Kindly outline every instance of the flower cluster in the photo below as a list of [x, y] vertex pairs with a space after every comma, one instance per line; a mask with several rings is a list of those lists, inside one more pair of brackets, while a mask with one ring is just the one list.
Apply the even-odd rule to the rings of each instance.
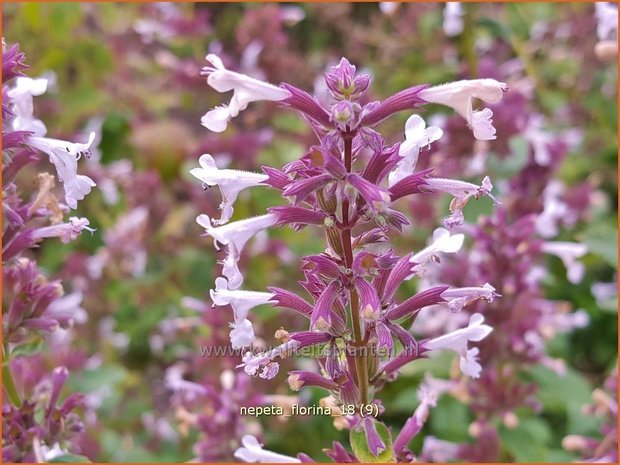
[[[408, 331], [421, 309], [441, 303], [456, 312], [479, 299], [491, 302], [498, 295], [490, 284], [458, 288], [436, 285], [403, 300], [397, 295], [400, 284], [424, 273], [443, 254], [455, 253], [463, 246], [463, 234], [452, 234], [449, 230], [463, 223], [463, 209], [472, 198], [489, 197], [495, 202], [488, 176], [479, 184], [432, 176], [431, 170], [415, 171], [419, 152], [441, 136], [441, 129], [427, 126], [417, 114], [410, 117], [405, 126], [405, 141], [389, 147], [375, 127], [391, 115], [433, 102], [450, 106], [464, 118], [478, 140], [495, 139], [491, 109], [475, 110], [473, 99], [497, 104], [507, 89], [503, 83], [490, 79], [462, 81], [431, 87], [425, 85], [408, 88], [380, 102], [360, 103], [370, 84], [370, 76], [356, 73], [356, 69], [344, 58], [324, 76], [331, 102], [326, 105], [302, 90], [286, 83], [276, 86], [225, 68], [217, 55], [206, 56], [211, 66], [204, 69], [209, 85], [219, 92], [234, 91], [229, 104], [211, 110], [201, 119], [204, 126], [216, 132], [225, 130], [230, 121], [254, 101], [275, 101], [301, 113], [319, 140], [303, 156], [281, 168], [263, 167], [263, 174], [218, 168], [212, 156], [205, 154], [191, 174], [209, 186], [219, 186], [222, 193], [222, 216], [217, 220], [201, 214], [197, 220], [217, 246], [225, 248], [222, 275], [210, 295], [215, 306], [231, 306], [233, 311], [230, 339], [234, 348], [252, 347], [255, 337], [250, 310], [266, 303], [297, 313], [309, 320], [306, 330], [289, 332], [283, 328], [275, 334], [282, 344], [261, 353], [247, 350], [239, 367], [249, 375], [272, 380], [279, 372], [278, 360], [299, 352], [314, 351], [320, 372], [300, 370], [289, 372], [288, 383], [295, 390], [314, 385], [329, 391], [325, 402], [338, 406], [355, 405], [355, 412], [343, 418], [353, 437], [361, 434], [363, 446], [352, 440], [355, 455], [349, 455], [338, 444], [331, 455], [340, 462], [363, 458], [365, 450], [374, 457], [412, 458], [406, 446], [420, 429], [427, 414], [417, 410], [393, 445], [385, 426], [363, 410], [365, 405], [383, 409], [373, 395], [407, 363], [446, 349], [459, 354], [461, 371], [472, 377], [480, 377], [479, 350], [468, 343], [483, 340], [492, 330], [481, 314], [473, 314], [466, 326], [430, 339], [418, 340]], [[297, 231], [311, 225], [323, 230], [327, 247], [322, 253], [301, 258], [304, 279], [300, 283], [308, 297], [275, 286], [260, 292], [240, 289], [245, 279], [237, 264], [247, 242], [261, 230], [288, 225]], [[425, 249], [399, 257], [391, 247], [389, 233], [401, 233], [410, 220], [395, 208], [400, 198], [437, 192], [453, 196], [449, 216]], [[266, 214], [232, 222], [232, 205], [241, 189], [262, 185], [278, 190], [288, 204], [270, 208]], [[252, 438], [247, 438], [236, 456], [247, 461], [273, 461]], [[432, 401], [424, 399], [418, 410], [427, 411]]]
[[[3, 403], [3, 461], [44, 461], [73, 448], [68, 441], [83, 428], [75, 409], [83, 405], [81, 395], [73, 394], [61, 401], [61, 392], [69, 373], [66, 367], [60, 365], [37, 381], [37, 389], [30, 391], [28, 382], [19, 383], [13, 371], [18, 370], [28, 374], [32, 357], [41, 341], [59, 328], [70, 328], [76, 323], [83, 323], [87, 317], [80, 305], [82, 298], [80, 292], [63, 296], [63, 287], [59, 281], [49, 279], [26, 252], [47, 238], [57, 238], [64, 243], [74, 240], [85, 230], [92, 232], [88, 219], [72, 216], [67, 221], [64, 216], [95, 186], [90, 178], [77, 174], [77, 161], [83, 155], [87, 156], [95, 134], [91, 134], [88, 143], [75, 143], [45, 137], [46, 126], [33, 115], [33, 97], [46, 92], [47, 79], [32, 79], [23, 75], [24, 57], [16, 45], [8, 47], [3, 43], [3, 171], [3, 215], [4, 225], [2, 237], [3, 285], [3, 383], [9, 399]], [[64, 203], [54, 195], [55, 177], [47, 173], [34, 173], [24, 168], [38, 160], [41, 153], [47, 155], [56, 169], [58, 178], [63, 184], [65, 196]], [[16, 183], [17, 176], [30, 176], [37, 189], [31, 199], [23, 199]]]
[[[456, 458], [469, 461], [500, 461], [500, 439], [497, 425], [501, 423], [508, 428], [516, 428], [519, 422], [518, 411], [526, 407], [539, 412], [542, 406], [536, 396], [536, 383], [526, 381], [520, 374], [527, 373], [535, 366], [543, 365], [561, 375], [565, 371], [564, 360], [551, 358], [547, 353], [546, 342], [559, 333], [569, 332], [588, 325], [588, 315], [583, 309], [571, 313], [569, 303], [545, 298], [544, 281], [547, 276], [546, 261], [548, 256], [558, 257], [565, 266], [568, 281], [574, 285], [582, 281], [585, 267], [580, 259], [589, 251], [584, 243], [554, 240], [564, 227], [573, 225], [582, 215], [582, 208], [569, 200], [568, 188], [554, 178], [570, 147], [568, 134], [557, 135], [543, 130], [544, 122], [541, 116], [523, 111], [522, 132], [528, 144], [527, 158], [521, 168], [501, 190], [502, 205], [495, 209], [491, 215], [478, 218], [477, 224], [463, 224], [459, 230], [474, 238], [468, 255], [461, 254], [450, 262], [436, 267], [424, 277], [423, 287], [431, 288], [438, 282], [468, 287], [482, 281], [492, 281], [502, 297], [490, 304], [474, 304], [466, 308], [462, 316], [482, 314], [496, 331], [481, 343], [482, 375], [476, 383], [464, 383], [454, 380], [451, 390], [454, 396], [469, 404], [477, 417], [468, 430], [477, 439], [475, 444], [442, 443], [443, 451], [440, 456], [436, 454], [437, 438], [425, 438], [424, 460], [437, 461]], [[453, 327], [455, 317], [449, 308], [436, 307], [419, 317], [415, 330], [429, 337]], [[508, 110], [508, 103], [502, 102], [498, 109]], [[586, 197], [580, 201], [589, 204], [586, 191]], [[460, 273], [461, 269], [468, 269], [467, 274]]]

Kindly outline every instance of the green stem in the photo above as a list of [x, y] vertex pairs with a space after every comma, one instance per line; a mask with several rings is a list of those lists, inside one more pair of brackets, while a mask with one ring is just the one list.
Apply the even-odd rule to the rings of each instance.
[[[368, 384], [369, 384], [366, 354], [363, 348], [363, 342], [362, 327], [359, 312], [359, 298], [357, 292], [354, 287], [349, 288], [350, 296], [350, 308], [355, 350], [355, 363], [357, 375], [357, 382], [360, 393], [360, 404], [363, 405], [367, 403], [368, 395]], [[353, 262], [352, 242], [351, 231], [352, 227], [349, 223], [349, 201], [345, 199], [342, 205], [343, 228], [341, 232], [341, 239], [344, 252], [345, 265], [347, 269], [351, 269]], [[352, 135], [348, 134], [344, 138], [344, 145], [345, 165], [347, 172], [351, 172], [352, 166]]]
[[363, 346], [363, 341], [361, 331], [361, 324], [359, 314], [359, 299], [355, 289], [350, 289], [350, 306], [352, 319], [352, 323], [354, 335], [355, 353], [355, 364], [356, 368], [358, 385], [360, 392], [360, 404], [365, 405], [368, 400], [368, 388], [369, 382], [367, 360], [366, 353]]
[[4, 343], [3, 348], [2, 383], [10, 401], [17, 408], [21, 407], [21, 400], [16, 388], [10, 368], [10, 357], [8, 349]]
[[476, 5], [464, 4], [463, 30], [461, 46], [462, 53], [468, 64], [470, 79], [478, 79], [478, 62], [475, 47], [475, 9]]

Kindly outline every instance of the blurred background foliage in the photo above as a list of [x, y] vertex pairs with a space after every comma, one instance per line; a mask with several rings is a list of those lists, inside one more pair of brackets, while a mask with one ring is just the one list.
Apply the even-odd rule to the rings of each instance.
[[[596, 281], [612, 282], [617, 270], [617, 69], [594, 57], [595, 25], [592, 3], [466, 4], [465, 31], [452, 39], [442, 34], [442, 4], [403, 4], [393, 16], [381, 13], [376, 3], [298, 4], [306, 16], [294, 25], [275, 20], [279, 7], [273, 4], [178, 4], [170, 6], [119, 3], [3, 3], [4, 36], [8, 44], [19, 42], [34, 78], [53, 69], [57, 83], [48, 94], [35, 99], [35, 111], [55, 136], [83, 134], [92, 118], [101, 118], [101, 162], [105, 167], [119, 160], [130, 159], [135, 171], [118, 203], [109, 205], [97, 189], [79, 206], [79, 215], [88, 217], [98, 231], [60, 248], [49, 242], [36, 253], [42, 266], [78, 287], [84, 259], [104, 245], [103, 235], [126, 210], [134, 181], [151, 213], [144, 240], [148, 256], [145, 274], [136, 277], [110, 266], [101, 280], [91, 286], [83, 304], [90, 316], [88, 324], [78, 327], [73, 349], [98, 358], [101, 363], [71, 372], [70, 387], [89, 394], [104, 391], [91, 437], [96, 439], [91, 458], [101, 462], [190, 460], [198, 432], [175, 427], [162, 378], [165, 367], [190, 353], [220, 328], [193, 320], [160, 348], [153, 341], [176, 318], [197, 316], [180, 304], [184, 295], [206, 300], [215, 275], [216, 256], [193, 219], [200, 212], [215, 213], [219, 200], [217, 191], [205, 193], [187, 173], [207, 151], [242, 169], [257, 169], [262, 165], [279, 166], [302, 155], [311, 138], [297, 116], [265, 104], [239, 118], [225, 134], [214, 136], [200, 126], [200, 115], [222, 99], [198, 76], [207, 50], [222, 50], [232, 63], [239, 63], [252, 40], [259, 39], [263, 46], [257, 66], [271, 82], [287, 81], [311, 91], [317, 76], [342, 55], [374, 75], [374, 97], [381, 98], [415, 83], [436, 83], [479, 75], [484, 56], [493, 53], [506, 61], [518, 59], [534, 83], [533, 106], [560, 131], [567, 120], [583, 131], [583, 141], [562, 166], [560, 178], [570, 186], [587, 180], [596, 187], [600, 200], [589, 221], [578, 224], [566, 238], [586, 241], [591, 252], [586, 259], [586, 279], [579, 285], [568, 284], [561, 261], [549, 258], [551, 275], [546, 284], [547, 295], [588, 311], [590, 326], [555, 338], [549, 352], [568, 361], [564, 378], [540, 366], [528, 375], [539, 383], [544, 414], [525, 413], [516, 429], [500, 428], [507, 461], [562, 461], [574, 458], [558, 445], [567, 433], [593, 433], [597, 426], [580, 411], [617, 359], [617, 300], [597, 303], [589, 288]], [[273, 232], [274, 248], [244, 257], [247, 289], [263, 289], [268, 285], [293, 286], [300, 275], [291, 257], [322, 250], [321, 239], [306, 229], [298, 234], [286, 229]], [[262, 417], [268, 447], [289, 455], [301, 451], [322, 458], [321, 448], [347, 436], [321, 416], [292, 421]], [[452, 356], [414, 364], [383, 391], [387, 425], [402, 425], [416, 404], [416, 389], [426, 370], [448, 377]], [[473, 418], [466, 405], [445, 396], [432, 413], [427, 433], [454, 442], [470, 440], [467, 429]], [[487, 167], [493, 179], [507, 179], [523, 166], [527, 146], [518, 134], [510, 140], [511, 156], [491, 156]], [[263, 188], [242, 194], [235, 207], [235, 219], [257, 214], [280, 201], [278, 194]], [[268, 335], [280, 326], [295, 328], [295, 319], [276, 319], [277, 311], [266, 307], [256, 311]], [[419, 224], [399, 244], [400, 250], [420, 248], [435, 225]], [[168, 418], [179, 435], [157, 435], [145, 425], [145, 414]], [[384, 126], [393, 143], [401, 139], [405, 113]], [[257, 390], [287, 394], [288, 388], [279, 377], [279, 384], [253, 379]], [[491, 211], [490, 201], [468, 205], [468, 220]], [[182, 27], [167, 29], [165, 18], [171, 8]], [[425, 109], [425, 118], [431, 118], [439, 109]], [[311, 393], [311, 402], [318, 403], [320, 393]], [[568, 112], [571, 118], [556, 118], [559, 112]]]

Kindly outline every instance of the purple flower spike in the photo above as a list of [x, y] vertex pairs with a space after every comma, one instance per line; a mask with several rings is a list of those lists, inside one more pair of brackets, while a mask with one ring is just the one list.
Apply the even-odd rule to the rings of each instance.
[[356, 76], [356, 67], [350, 64], [347, 59], [343, 57], [337, 66], [332, 66], [324, 78], [331, 96], [338, 100], [357, 100], [365, 93], [369, 86], [371, 79], [369, 75], [360, 75]]
[[283, 195], [287, 197], [294, 197], [294, 203], [297, 205], [308, 197], [311, 193], [327, 184], [332, 178], [330, 174], [324, 174], [312, 177], [291, 183], [283, 190]]
[[278, 207], [272, 207], [268, 209], [269, 212], [275, 214], [277, 218], [276, 226], [293, 225], [306, 225], [310, 224], [319, 225], [323, 225], [325, 221], [328, 217], [324, 212], [310, 210], [300, 207], [280, 206]]
[[357, 190], [371, 208], [377, 210], [381, 210], [390, 200], [390, 196], [386, 191], [356, 174], [352, 174], [347, 177], [349, 183]]
[[311, 329], [318, 331], [328, 331], [332, 325], [332, 304], [337, 295], [339, 284], [336, 280], [328, 286], [325, 289], [319, 298], [318, 298], [311, 317]]
[[360, 298], [360, 314], [365, 321], [375, 321], [378, 317], [379, 312], [381, 308], [380, 300], [376, 290], [369, 282], [362, 278], [360, 277], [355, 279], [355, 286]]
[[338, 385], [333, 381], [323, 376], [318, 374], [300, 370], [289, 371], [289, 376], [287, 379], [288, 384], [292, 390], [297, 391], [306, 386], [317, 386], [331, 391], [335, 391], [338, 389]]
[[408, 299], [393, 309], [387, 314], [387, 318], [392, 321], [397, 320], [406, 316], [410, 316], [421, 309], [425, 307], [446, 301], [447, 297], [443, 297], [443, 293], [448, 289], [448, 286], [438, 286], [421, 292]]
[[388, 302], [393, 298], [398, 287], [409, 277], [410, 277], [413, 271], [413, 264], [410, 262], [411, 254], [407, 254], [399, 259], [390, 270], [386, 272], [387, 278], [382, 288], [378, 289], [381, 293], [384, 302]]
[[274, 294], [270, 301], [274, 302], [274, 306], [291, 309], [302, 315], [303, 315], [309, 318], [312, 313], [313, 307], [303, 299], [295, 294], [289, 291], [275, 287], [268, 287], [269, 291]]
[[324, 127], [331, 127], [330, 116], [328, 112], [320, 105], [316, 99], [304, 91], [289, 84], [282, 84], [283, 88], [290, 92], [291, 96], [284, 100], [283, 103], [294, 109], [299, 111], [306, 116], [312, 119]]
[[264, 183], [276, 189], [282, 190], [291, 182], [287, 174], [277, 169], [271, 167], [265, 166], [260, 167], [264, 173], [269, 177]]
[[56, 406], [60, 393], [65, 382], [68, 377], [69, 373], [65, 366], [55, 368], [52, 375], [52, 393], [51, 391], [46, 417], [50, 418], [49, 417]]
[[7, 49], [3, 39], [2, 68], [2, 80], [3, 84], [8, 81], [18, 76], [23, 76], [23, 71], [29, 67], [24, 62], [25, 54], [19, 50], [19, 44], [14, 44]]
[[[403, 139], [388, 147], [385, 137], [374, 128], [388, 116], [430, 102], [448, 104], [468, 120], [476, 139], [489, 140], [495, 137], [490, 108], [474, 112], [471, 101], [476, 97], [492, 104], [500, 101], [506, 86], [491, 79], [459, 82], [435, 87], [424, 85], [410, 87], [380, 102], [360, 103], [370, 84], [370, 76], [356, 74], [356, 69], [345, 57], [324, 75], [328, 93], [319, 99], [287, 83], [276, 86], [227, 69], [216, 55], [208, 55], [211, 67], [204, 69], [209, 84], [218, 92], [234, 91], [229, 105], [210, 110], [203, 118], [203, 124], [219, 132], [252, 101], [269, 100], [298, 111], [317, 139], [298, 157], [280, 168], [263, 167], [263, 174], [219, 168], [211, 156], [204, 155], [195, 174], [207, 184], [221, 186], [223, 201], [223, 221], [229, 219], [235, 197], [242, 188], [265, 184], [281, 192], [283, 204], [269, 208], [267, 214], [217, 227], [205, 214], [197, 219], [217, 245], [228, 246], [222, 272], [224, 278], [218, 276], [212, 298], [216, 305], [232, 305], [234, 316], [231, 335], [232, 347], [246, 347], [255, 337], [248, 310], [264, 303], [293, 310], [310, 320], [304, 331], [277, 330], [275, 337], [283, 344], [261, 353], [246, 352], [239, 366], [249, 375], [267, 379], [275, 379], [279, 370], [278, 358], [306, 355], [298, 349], [310, 348], [320, 371], [292, 370], [287, 380], [294, 391], [306, 386], [320, 387], [330, 394], [324, 401], [338, 405], [381, 405], [374, 395], [406, 364], [426, 356], [429, 351], [450, 350], [459, 353], [462, 372], [476, 378], [483, 368], [478, 362], [479, 348], [468, 348], [469, 341], [480, 341], [492, 331], [480, 315], [473, 316], [468, 327], [445, 334], [430, 333], [420, 344], [409, 331], [421, 308], [444, 303], [454, 312], [473, 302], [492, 301], [497, 295], [490, 285], [479, 286], [492, 278], [454, 288], [432, 284], [442, 254], [457, 255], [466, 237], [438, 227], [424, 249], [398, 256], [388, 237], [410, 223], [408, 216], [396, 209], [396, 201], [408, 195], [444, 192], [454, 197], [445, 226], [453, 227], [463, 222], [463, 208], [470, 199], [491, 195], [492, 185], [486, 176], [480, 185], [446, 178], [430, 177], [431, 169], [415, 171], [417, 164], [436, 165], [422, 153], [444, 133], [415, 114], [408, 115]], [[326, 241], [321, 251], [300, 258], [302, 277], [299, 283], [309, 296], [307, 301], [293, 292], [269, 286], [270, 293], [239, 290], [243, 277], [238, 265], [245, 245], [255, 234], [269, 227], [289, 225], [296, 231], [310, 224], [322, 230]], [[335, 420], [340, 427], [364, 429], [371, 453], [379, 457], [387, 448], [387, 439], [379, 435], [375, 418], [361, 417], [358, 410]], [[412, 461], [419, 458], [406, 449], [408, 441], [421, 429], [433, 400], [420, 398], [421, 404], [399, 436], [394, 461]], [[308, 456], [287, 457], [265, 450], [255, 437], [245, 437], [235, 456], [246, 461], [312, 461]], [[397, 289], [405, 281], [426, 273], [420, 292], [399, 302], [396, 298]], [[359, 460], [336, 443], [328, 454], [343, 463]], [[556, 250], [570, 267], [572, 278], [579, 271], [569, 251]], [[254, 61], [264, 43], [247, 46]], [[13, 218], [21, 215], [19, 202], [11, 204]], [[369, 357], [369, 349], [387, 349]], [[393, 354], [396, 340], [402, 352]], [[17, 307], [13, 312], [21, 315], [25, 310]], [[9, 230], [9, 240], [19, 234]], [[519, 274], [529, 271], [525, 263]], [[571, 325], [566, 319], [557, 324]], [[519, 236], [517, 244], [527, 239]]]
[[427, 169], [408, 176], [404, 178], [394, 185], [389, 188], [390, 195], [393, 202], [401, 198], [409, 195], [423, 193], [428, 186], [426, 179], [433, 169]]
[[374, 126], [395, 113], [405, 110], [411, 110], [426, 102], [420, 95], [420, 92], [429, 86], [426, 85], [412, 87], [399, 92], [380, 103], [374, 102], [365, 106], [362, 112], [361, 124], [365, 126]]
[[326, 332], [314, 331], [302, 331], [300, 332], [290, 334], [291, 339], [298, 342], [300, 348], [307, 347], [328, 342], [334, 338], [330, 333]]
[[325, 454], [331, 458], [337, 463], [357, 463], [358, 461], [356, 457], [345, 449], [343, 445], [338, 442], [334, 441], [331, 449], [324, 449]]
[[366, 437], [367, 444], [370, 451], [374, 456], [378, 456], [382, 452], [386, 450], [386, 446], [385, 444], [377, 432], [375, 422], [377, 421], [372, 417], [365, 417], [362, 421], [363, 426]]

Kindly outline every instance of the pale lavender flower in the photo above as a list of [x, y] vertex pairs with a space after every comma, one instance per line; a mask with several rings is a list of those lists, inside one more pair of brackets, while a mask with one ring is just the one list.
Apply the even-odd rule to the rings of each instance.
[[446, 463], [457, 458], [457, 455], [460, 449], [460, 445], [452, 442], [438, 439], [433, 436], [426, 436], [424, 440], [421, 454], [424, 461], [436, 463]]
[[399, 146], [399, 155], [401, 158], [396, 167], [388, 176], [389, 182], [389, 186], [391, 187], [406, 177], [414, 173], [419, 153], [423, 147], [430, 147], [431, 143], [438, 140], [442, 136], [443, 132], [440, 128], [432, 126], [426, 128], [426, 123], [420, 116], [413, 114], [407, 121], [405, 125], [405, 141]]
[[597, 25], [597, 33], [599, 40], [613, 39], [613, 38], [617, 37], [618, 23], [618, 7], [612, 3], [608, 2], [595, 2], [595, 13], [598, 24]]
[[220, 58], [214, 54], [210, 54], [205, 57], [211, 66], [203, 68], [203, 74], [208, 76], [207, 81], [210, 86], [220, 93], [233, 90], [234, 94], [228, 105], [218, 107], [205, 114], [201, 120], [202, 124], [210, 130], [216, 132], [221, 132], [225, 130], [229, 121], [238, 115], [240, 111], [246, 109], [248, 104], [252, 102], [265, 100], [272, 101], [280, 101], [289, 98], [292, 94], [287, 90], [253, 78], [249, 76], [231, 71], [225, 68]]
[[458, 252], [461, 248], [465, 238], [464, 234], [451, 234], [447, 229], [441, 228], [437, 228], [433, 233], [432, 242], [425, 248], [413, 255], [411, 257], [409, 261], [415, 264], [419, 267], [436, 258], [440, 253], [453, 254]]
[[47, 131], [45, 124], [40, 120], [34, 117], [33, 96], [39, 96], [45, 93], [49, 82], [44, 78], [33, 79], [25, 76], [15, 78], [15, 85], [6, 93], [11, 100], [11, 110], [14, 116], [12, 123], [13, 130], [18, 131], [28, 131], [37, 136], [44, 136]]
[[[271, 350], [263, 353], [255, 354], [248, 352], [243, 356], [241, 364], [237, 365], [237, 368], [243, 368], [246, 373], [251, 376], [259, 375], [261, 378], [272, 379], [277, 374], [279, 365], [273, 360], [279, 357], [284, 357], [291, 350], [299, 348], [303, 345], [298, 340], [290, 340]], [[259, 369], [261, 370], [259, 374]]]
[[46, 238], [57, 237], [64, 243], [67, 243], [76, 239], [84, 229], [92, 233], [96, 230], [89, 227], [89, 220], [85, 218], [71, 217], [68, 223], [59, 224], [40, 228], [33, 230], [32, 237], [35, 241]]
[[495, 292], [495, 288], [488, 283], [486, 283], [481, 287], [470, 287], [447, 289], [441, 293], [441, 297], [447, 301], [449, 309], [454, 312], [459, 311], [465, 306], [482, 299], [490, 303], [499, 295]]
[[463, 18], [464, 14], [461, 2], [446, 2], [443, 13], [443, 27], [444, 31], [448, 37], [453, 37], [463, 33]]
[[491, 104], [499, 102], [507, 89], [506, 84], [492, 79], [479, 79], [475, 80], [464, 80], [424, 89], [419, 92], [420, 97], [431, 103], [436, 103], [448, 106], [456, 110], [468, 123], [473, 132], [476, 139], [483, 140], [494, 140], [496, 131], [491, 120], [493, 113], [490, 109], [474, 110], [472, 100], [477, 98]]
[[379, 2], [379, 8], [382, 13], [389, 16], [393, 15], [398, 9], [400, 5], [401, 2]]
[[58, 179], [62, 182], [65, 193], [65, 200], [68, 206], [73, 209], [77, 208], [77, 202], [86, 196], [96, 184], [92, 179], [87, 176], [77, 174], [77, 162], [82, 155], [89, 156], [89, 149], [95, 138], [96, 134], [91, 132], [87, 143], [73, 143], [61, 140], [39, 137], [28, 137], [28, 145], [47, 154], [56, 168]]
[[269, 214], [255, 217], [226, 224], [218, 227], [214, 227], [211, 220], [207, 215], [203, 214], [197, 217], [197, 223], [206, 229], [206, 234], [214, 238], [214, 242], [217, 248], [219, 244], [227, 246], [227, 255], [223, 262], [223, 274], [228, 280], [228, 289], [238, 289], [243, 282], [243, 277], [239, 269], [237, 264], [244, 246], [253, 235], [262, 230], [275, 225], [278, 219], [276, 214]]
[[451, 350], [459, 354], [461, 371], [465, 374], [475, 378], [479, 377], [482, 368], [477, 361], [477, 357], [479, 352], [478, 348], [467, 349], [467, 345], [469, 341], [480, 341], [493, 331], [491, 326], [484, 324], [484, 317], [480, 314], [476, 313], [471, 316], [467, 327], [452, 332], [427, 341], [423, 343], [424, 347], [430, 350]]
[[283, 455], [264, 449], [263, 447], [253, 435], [247, 435], [242, 438], [242, 443], [243, 447], [241, 447], [235, 451], [234, 456], [238, 459], [248, 463], [300, 463], [301, 461], [296, 458]]
[[208, 187], [219, 186], [222, 196], [222, 202], [220, 206], [222, 212], [221, 219], [212, 222], [216, 225], [227, 223], [230, 219], [233, 213], [233, 205], [240, 191], [246, 188], [260, 185], [270, 178], [265, 174], [229, 169], [218, 169], [212, 156], [208, 154], [205, 154], [200, 157], [199, 162], [201, 167], [190, 170], [190, 173], [204, 183], [203, 185]]
[[425, 188], [431, 191], [436, 191], [448, 193], [454, 196], [454, 198], [450, 205], [451, 215], [444, 222], [445, 227], [449, 229], [464, 223], [463, 209], [472, 197], [477, 199], [481, 196], [486, 196], [492, 199], [494, 203], [498, 203], [497, 199], [490, 193], [493, 187], [487, 175], [482, 181], [480, 186], [468, 182], [457, 180], [438, 178], [425, 178]]
[[279, 13], [282, 20], [284, 22], [289, 26], [292, 26], [304, 20], [306, 16], [303, 8], [299, 6], [283, 4], [279, 9]]
[[232, 329], [230, 336], [233, 348], [239, 348], [249, 346], [255, 339], [252, 324], [247, 318], [249, 310], [260, 305], [266, 304], [274, 299], [274, 294], [270, 293], [242, 290], [229, 290], [227, 280], [221, 277], [215, 280], [216, 289], [210, 291], [211, 298], [215, 306], [223, 306], [230, 305], [233, 309], [234, 317], [234, 321], [231, 325]]
[[583, 278], [585, 271], [584, 264], [577, 260], [588, 252], [588, 248], [586, 244], [573, 242], [558, 242], [544, 242], [541, 246], [542, 252], [559, 257], [562, 261], [567, 271], [567, 277], [570, 282], [574, 284], [579, 283]]

